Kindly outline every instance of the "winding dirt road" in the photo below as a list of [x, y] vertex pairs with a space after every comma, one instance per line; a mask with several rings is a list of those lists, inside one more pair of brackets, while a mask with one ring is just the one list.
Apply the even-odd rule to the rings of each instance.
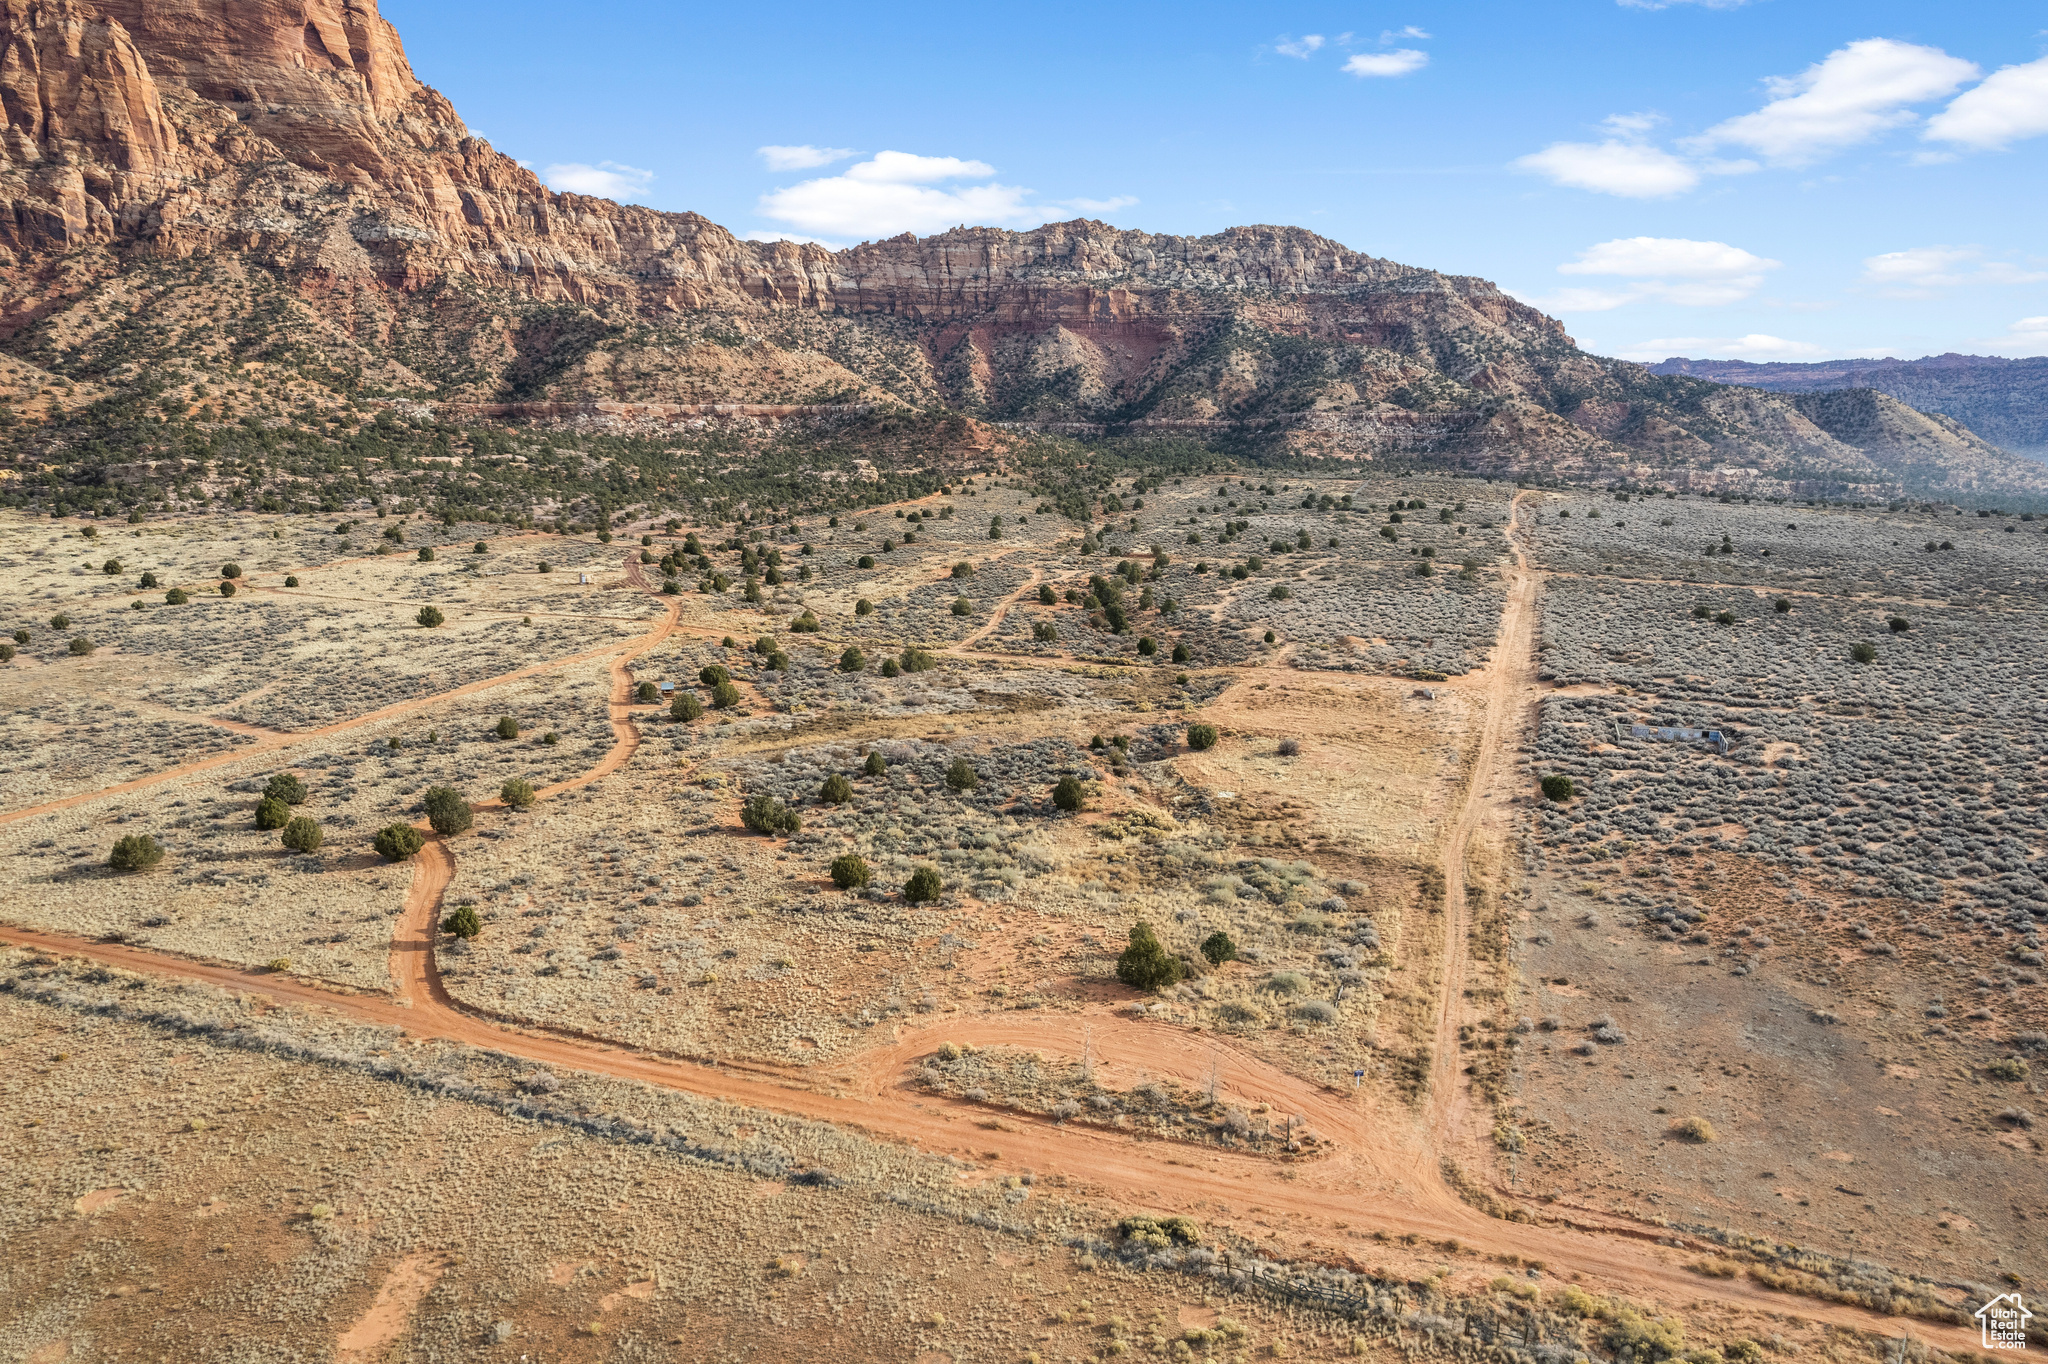
[[[1663, 1231], [1617, 1221], [1597, 1226], [1514, 1224], [1488, 1218], [1459, 1200], [1438, 1172], [1439, 1152], [1458, 1132], [1462, 1089], [1456, 1067], [1468, 909], [1463, 891], [1470, 840], [1495, 810], [1486, 803], [1528, 670], [1536, 584], [1519, 550], [1500, 635], [1483, 683], [1486, 714], [1465, 800], [1444, 844], [1446, 961], [1430, 1102], [1424, 1119], [1323, 1087], [1187, 1028], [1097, 1009], [1058, 1016], [987, 1015], [939, 1020], [838, 1064], [802, 1070], [659, 1056], [594, 1039], [487, 1018], [451, 997], [434, 964], [433, 939], [455, 858], [448, 840], [431, 837], [420, 854], [389, 959], [396, 998], [352, 994], [285, 976], [49, 933], [0, 926], [0, 940], [144, 973], [180, 977], [434, 1038], [488, 1048], [546, 1066], [603, 1074], [716, 1100], [832, 1122], [941, 1153], [1001, 1150], [1004, 1165], [1063, 1176], [1078, 1196], [1225, 1223], [1251, 1203], [1289, 1221], [1272, 1253], [1327, 1258], [1332, 1252], [1316, 1239], [1333, 1215], [1438, 1239], [1455, 1238], [1483, 1253], [1521, 1255], [1604, 1288], [1678, 1304], [1704, 1301], [1893, 1336], [1906, 1332], [1951, 1352], [1975, 1347], [1969, 1331], [1781, 1294], [1741, 1280], [1701, 1279], [1653, 1240]], [[1085, 1047], [1103, 1067], [1171, 1077], [1193, 1088], [1206, 1088], [1212, 1072], [1225, 1098], [1301, 1116], [1318, 1136], [1322, 1158], [1282, 1165], [1261, 1156], [1005, 1111], [912, 1089], [904, 1077], [914, 1059], [946, 1041], [1017, 1046], [1080, 1057]], [[677, 630], [678, 601], [655, 630], [633, 641], [547, 663], [289, 739], [296, 743], [538, 672], [612, 654], [614, 746], [594, 769], [536, 793], [543, 800], [615, 772], [631, 759], [640, 739], [629, 706], [630, 665]], [[285, 744], [263, 743], [111, 789], [121, 792]], [[110, 794], [100, 790], [3, 817], [17, 819]]]

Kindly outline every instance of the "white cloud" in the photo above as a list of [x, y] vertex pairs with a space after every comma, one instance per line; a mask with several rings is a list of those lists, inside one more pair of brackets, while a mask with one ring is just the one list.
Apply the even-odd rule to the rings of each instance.
[[549, 164], [540, 176], [554, 190], [623, 201], [643, 196], [655, 178], [654, 172], [604, 160], [595, 166], [578, 163]]
[[1429, 61], [1429, 54], [1415, 49], [1398, 49], [1390, 52], [1370, 54], [1355, 54], [1346, 61], [1342, 69], [1346, 72], [1361, 77], [1396, 77], [1408, 74], [1427, 65]]
[[1662, 198], [1694, 188], [1701, 178], [1701, 171], [1662, 149], [1635, 141], [1615, 138], [1598, 143], [1560, 142], [1514, 161], [1516, 168], [1542, 175], [1559, 185], [1632, 198]]
[[1795, 77], [1767, 79], [1766, 87], [1774, 97], [1760, 110], [1723, 121], [1692, 141], [1697, 149], [1729, 144], [1746, 147], [1779, 164], [1798, 165], [1878, 135], [1917, 117], [1905, 106], [1947, 96], [1979, 72], [1974, 64], [1935, 48], [1874, 37], [1849, 43]]
[[1325, 39], [1322, 35], [1309, 34], [1298, 40], [1284, 38], [1275, 44], [1275, 51], [1281, 55], [1301, 59], [1306, 59], [1325, 44]]
[[1565, 289], [1543, 300], [1530, 300], [1556, 312], [1604, 311], [1637, 302], [1659, 302], [1684, 306], [1717, 306], [1748, 298], [1763, 284], [1765, 272], [1779, 267], [1780, 263], [1722, 242], [1674, 238], [1634, 237], [1599, 243], [1557, 269], [1563, 274], [1619, 276], [1631, 281], [1618, 289]]
[[1994, 350], [2004, 350], [2036, 355], [2048, 354], [2048, 315], [2020, 318], [2011, 324], [2005, 336], [1978, 340], [1972, 343]]
[[1107, 199], [1074, 198], [1054, 203], [1051, 207], [1068, 208], [1089, 213], [1110, 213], [1135, 205], [1140, 201], [1134, 196], [1114, 196]]
[[2000, 150], [2015, 141], [2048, 133], [2048, 56], [2028, 64], [2003, 67], [1976, 87], [1961, 94], [1946, 108], [1931, 118], [1923, 136], [1928, 140], [1949, 142], [1980, 150]]
[[803, 233], [842, 239], [875, 239], [908, 231], [923, 234], [942, 231], [961, 223], [1023, 227], [1043, 220], [1043, 210], [1030, 205], [1031, 190], [998, 184], [944, 184], [950, 181], [983, 180], [996, 174], [993, 167], [978, 161], [884, 151], [836, 176], [812, 179], [762, 195], [758, 205], [763, 215]]
[[771, 171], [781, 172], [821, 167], [854, 155], [852, 149], [819, 147], [807, 145], [768, 145], [757, 148], [757, 152]]
[[1433, 35], [1416, 26], [1410, 25], [1398, 30], [1383, 30], [1379, 37], [1380, 46], [1387, 46], [1400, 39], [1429, 40]]
[[1826, 356], [1829, 349], [1818, 345], [1762, 334], [1753, 334], [1732, 338], [1681, 337], [1651, 339], [1630, 345], [1617, 353], [1621, 358], [1649, 362], [1676, 356], [1710, 359], [1737, 359], [1755, 361], [1815, 359]]
[[2029, 284], [2048, 280], [2048, 271], [2030, 270], [2010, 260], [1986, 259], [1980, 247], [1937, 245], [1875, 255], [1864, 259], [1864, 281], [1893, 296], [1923, 296], [1935, 290], [1965, 286]]

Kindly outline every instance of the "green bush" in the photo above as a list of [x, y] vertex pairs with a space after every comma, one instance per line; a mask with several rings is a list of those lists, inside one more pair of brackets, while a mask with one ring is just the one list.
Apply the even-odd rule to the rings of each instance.
[[29, 643], [31, 638], [30, 632], [25, 629], [17, 629], [14, 633], [12, 638], [17, 645], [25, 645]]
[[949, 788], [957, 793], [964, 793], [975, 789], [979, 782], [978, 773], [966, 757], [958, 757], [950, 765], [945, 775], [945, 781]]
[[2005, 1082], [2018, 1082], [2026, 1079], [2031, 1071], [2027, 1062], [2017, 1056], [2007, 1056], [1995, 1061], [1986, 1067], [1986, 1073], [1990, 1078]]
[[906, 902], [913, 904], [937, 901], [944, 893], [943, 881], [937, 869], [929, 865], [921, 865], [915, 869], [905, 884], [903, 895]]
[[382, 827], [373, 837], [373, 848], [381, 856], [391, 861], [400, 861], [408, 859], [417, 853], [424, 845], [425, 839], [421, 831], [409, 824], [395, 822]]
[[1888, 628], [1892, 633], [1901, 634], [1910, 630], [1911, 626], [1910, 621], [1901, 616], [1894, 615], [1888, 619]]
[[682, 691], [673, 698], [670, 705], [670, 714], [672, 719], [681, 722], [697, 721], [704, 713], [704, 707], [700, 699], [692, 692]]
[[1041, 605], [1051, 606], [1057, 604], [1057, 597], [1052, 587], [1048, 584], [1041, 584], [1038, 589], [1038, 600]]
[[1200, 952], [1214, 967], [1238, 958], [1238, 947], [1226, 932], [1219, 930], [1208, 936], [1200, 945]]
[[1191, 661], [1191, 654], [1185, 644], [1177, 643], [1173, 649], [1171, 657], [1173, 662], [1177, 664], [1184, 664]]
[[1216, 726], [1204, 723], [1198, 723], [1189, 725], [1186, 732], [1186, 745], [1193, 751], [1205, 751], [1211, 749], [1218, 741], [1219, 735]]
[[291, 819], [289, 807], [284, 801], [274, 796], [266, 795], [257, 804], [254, 816], [256, 828], [264, 831], [280, 829]]
[[417, 551], [418, 562], [434, 562], [436, 557], [435, 550], [429, 546], [423, 546]]
[[972, 614], [973, 608], [971, 602], [963, 596], [955, 599], [951, 607], [951, 613], [956, 616], [964, 617]]
[[876, 562], [872, 555], [861, 555], [856, 565], [862, 569], [871, 569], [876, 566]]
[[117, 576], [125, 571], [118, 559], [110, 558], [104, 562], [102, 570], [107, 576]]
[[472, 552], [476, 554], [484, 554], [488, 552], [487, 542], [479, 541], [474, 544]]
[[482, 931], [482, 921], [474, 905], [465, 903], [457, 907], [453, 913], [441, 922], [441, 930], [466, 941], [476, 939]]
[[1289, 599], [1291, 593], [1290, 588], [1286, 583], [1274, 585], [1269, 591], [1269, 599], [1277, 601]]
[[179, 588], [172, 588], [166, 592], [165, 597], [166, 603], [170, 605], [180, 605], [188, 603], [190, 599], [189, 593]]
[[142, 589], [155, 589], [161, 587], [161, 583], [154, 571], [146, 571], [141, 576], [137, 586]]
[[839, 670], [845, 673], [858, 673], [864, 670], [866, 661], [864, 654], [858, 646], [849, 646], [842, 654], [838, 664]]
[[416, 615], [417, 622], [422, 626], [428, 628], [436, 628], [445, 623], [445, 614], [435, 607], [430, 605], [421, 608]]
[[237, 589], [235, 582], [228, 580], [224, 580], [219, 585], [219, 595], [225, 598], [231, 598], [236, 595]]
[[1568, 802], [1576, 796], [1575, 784], [1569, 775], [1559, 774], [1550, 774], [1543, 777], [1540, 784], [1543, 795], [1553, 802]]
[[813, 611], [807, 607], [802, 614], [791, 622], [789, 627], [793, 632], [806, 633], [819, 633], [822, 628], [821, 623], [816, 617]]
[[1774, 605], [1775, 611], [1780, 614], [1788, 614], [1792, 609], [1792, 604], [1790, 600], [1781, 597], [1775, 600]]
[[854, 790], [850, 781], [843, 775], [835, 773], [828, 776], [822, 783], [818, 798], [820, 802], [837, 805], [845, 803], [853, 798]]
[[60, 631], [69, 627], [72, 622], [68, 615], [61, 612], [51, 618], [49, 624], [51, 629]]
[[1149, 923], [1140, 920], [1131, 929], [1127, 946], [1117, 960], [1116, 977], [1128, 986], [1147, 991], [1157, 991], [1180, 981], [1186, 973], [1182, 963], [1164, 950]]
[[742, 697], [736, 686], [731, 681], [721, 681], [712, 686], [712, 701], [714, 708], [729, 709], [737, 706], [741, 703]]
[[300, 581], [296, 575], [288, 575], [284, 581], [284, 587], [290, 589], [294, 589], [301, 586]]
[[856, 603], [854, 609], [856, 616], [864, 617], [872, 613], [874, 609], [873, 603], [868, 598], [861, 598]]
[[495, 733], [501, 740], [513, 740], [518, 738], [520, 734], [520, 728], [517, 720], [508, 715], [499, 717], [495, 726]]
[[742, 807], [742, 822], [747, 829], [763, 835], [792, 835], [801, 831], [802, 822], [799, 816], [777, 799], [764, 793], [749, 797]]
[[126, 835], [116, 840], [109, 855], [108, 865], [116, 870], [126, 872], [141, 871], [156, 866], [163, 860], [164, 851], [151, 835]]
[[951, 569], [950, 576], [954, 579], [968, 579], [975, 577], [975, 570], [972, 564], [966, 561], [962, 561], [954, 564]]
[[1082, 783], [1072, 774], [1061, 777], [1053, 788], [1052, 797], [1055, 807], [1066, 812], [1077, 812], [1082, 808], [1084, 795]]
[[637, 684], [634, 690], [634, 697], [637, 702], [644, 703], [656, 701], [660, 692], [656, 683], [650, 680], [643, 680]]
[[876, 777], [885, 775], [888, 769], [887, 761], [879, 751], [871, 749], [867, 754], [862, 769], [867, 776]]
[[432, 786], [424, 794], [424, 807], [431, 827], [439, 834], [450, 836], [466, 831], [473, 826], [473, 810], [469, 802], [458, 792], [447, 786]]
[[1877, 652], [1873, 644], [1860, 641], [1853, 645], [1850, 652], [1853, 661], [1859, 664], [1868, 664], [1876, 660]]
[[902, 670], [896, 657], [887, 655], [884, 659], [880, 669], [881, 677], [892, 679], [901, 676]]
[[72, 637], [67, 646], [67, 650], [70, 655], [76, 657], [90, 656], [94, 652], [95, 646], [83, 635]]
[[912, 647], [904, 649], [900, 656], [900, 665], [904, 672], [914, 673], [932, 670], [938, 666], [938, 661], [935, 656], [920, 648]]
[[862, 888], [869, 884], [871, 876], [870, 868], [863, 858], [856, 854], [848, 853], [835, 858], [830, 867], [830, 876], [835, 886], [842, 890]]
[[0, 662], [11, 662], [16, 656], [16, 646], [11, 642], [0, 642]]
[[243, 573], [241, 566], [236, 563], [224, 564], [221, 570], [221, 576], [225, 579], [235, 579], [241, 577]]
[[504, 804], [510, 808], [521, 811], [530, 809], [535, 803], [537, 798], [535, 790], [531, 783], [521, 778], [510, 778], [501, 785], [500, 797]]
[[1157, 653], [1157, 645], [1155, 640], [1148, 636], [1140, 638], [1138, 642], [1138, 651], [1141, 656], [1151, 657]]
[[267, 798], [275, 798], [290, 806], [304, 803], [308, 796], [308, 791], [304, 783], [297, 775], [287, 772], [282, 772], [270, 777], [263, 794]]
[[322, 826], [309, 816], [294, 816], [286, 822], [281, 831], [281, 841], [284, 847], [302, 854], [310, 854], [319, 850], [324, 840]]

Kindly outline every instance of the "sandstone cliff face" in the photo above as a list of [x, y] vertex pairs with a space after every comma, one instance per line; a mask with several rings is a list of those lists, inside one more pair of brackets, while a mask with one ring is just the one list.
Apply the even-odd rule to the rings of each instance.
[[[161, 385], [224, 416], [274, 409], [280, 387], [316, 406], [352, 395], [483, 404], [799, 404], [902, 402], [1063, 429], [1196, 433], [1256, 429], [1296, 448], [1343, 456], [1451, 459], [1475, 468], [1709, 482], [1720, 465], [1865, 476], [1898, 427], [1822, 422], [1782, 396], [1726, 388], [1582, 354], [1559, 324], [1482, 280], [1417, 269], [1356, 252], [1299, 228], [1250, 226], [1201, 237], [1155, 235], [1079, 220], [1020, 233], [974, 227], [829, 251], [813, 245], [743, 242], [707, 219], [557, 192], [468, 132], [452, 106], [412, 72], [396, 32], [366, 0], [0, 0], [0, 345], [17, 356], [15, 411], [34, 417], [39, 403]], [[2012, 471], [1965, 469], [1997, 456], [1951, 432], [1942, 455], [1914, 467], [1992, 487]], [[1907, 446], [1926, 455], [1940, 438], [1917, 428]]]

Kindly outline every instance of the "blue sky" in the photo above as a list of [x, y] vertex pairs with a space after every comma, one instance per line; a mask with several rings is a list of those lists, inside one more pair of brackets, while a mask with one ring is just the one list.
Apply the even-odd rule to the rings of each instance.
[[1486, 277], [1558, 316], [1587, 349], [1643, 360], [1678, 354], [1772, 360], [1957, 352], [2048, 354], [2048, 7], [1995, 0], [1939, 5], [1878, 0], [1479, 0], [1448, 4], [1160, 4], [671, 6], [592, 0], [573, 10], [526, 0], [386, 0], [418, 74], [451, 98], [471, 127], [556, 185], [705, 215], [742, 235], [789, 234], [840, 244], [967, 221], [1017, 228], [1083, 215], [1153, 232], [1200, 234], [1243, 223], [1299, 224], [1356, 249], [1414, 265]]

